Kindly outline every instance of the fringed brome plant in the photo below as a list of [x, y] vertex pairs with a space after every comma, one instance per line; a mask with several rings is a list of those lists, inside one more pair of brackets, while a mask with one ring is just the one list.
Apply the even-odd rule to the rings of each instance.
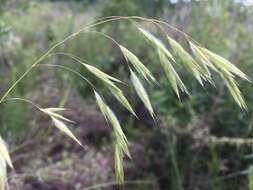
[[[128, 141], [118, 120], [115, 114], [99, 93], [95, 86], [84, 76], [78, 72], [66, 66], [45, 64], [41, 63], [46, 59], [56, 55], [61, 56], [66, 56], [70, 58], [76, 63], [81, 65], [99, 79], [122, 105], [132, 114], [137, 117], [133, 107], [122, 91], [119, 86], [122, 82], [118, 79], [109, 75], [76, 56], [65, 52], [53, 52], [56, 48], [79, 35], [91, 32], [101, 35], [115, 42], [121, 51], [129, 68], [129, 73], [132, 84], [137, 94], [152, 117], [155, 119], [155, 114], [151, 102], [142, 82], [141, 78], [144, 78], [149, 84], [154, 83], [158, 83], [154, 76], [145, 64], [132, 51], [121, 45], [108, 35], [98, 31], [91, 31], [91, 29], [103, 24], [115, 21], [125, 20], [133, 22], [137, 26], [137, 30], [150, 44], [158, 55], [159, 59], [155, 64], [163, 70], [175, 94], [180, 98], [180, 92], [190, 94], [183, 81], [176, 70], [176, 65], [181, 63], [203, 87], [204, 85], [204, 80], [214, 85], [211, 73], [218, 73], [228, 88], [235, 101], [243, 111], [247, 109], [246, 104], [236, 81], [236, 77], [251, 81], [243, 72], [230, 62], [224, 58], [203, 47], [188, 36], [188, 35], [163, 21], [134, 16], [124, 17], [116, 16], [112, 16], [100, 19], [93, 23], [72, 34], [56, 44], [48, 50], [32, 64], [24, 74], [5, 92], [0, 100], [0, 103], [12, 100], [17, 101], [23, 101], [36, 107], [41, 112], [47, 115], [58, 129], [67, 135], [79, 144], [84, 147], [67, 126], [65, 122], [74, 122], [59, 114], [65, 109], [61, 108], [42, 108], [29, 100], [20, 98], [14, 98], [8, 97], [12, 91], [19, 83], [23, 79], [37, 66], [46, 66], [64, 69], [77, 75], [89, 84], [93, 90], [96, 101], [101, 112], [108, 123], [112, 128], [114, 140], [115, 154], [115, 172], [116, 178], [119, 184], [124, 184], [123, 158], [125, 154], [128, 158], [132, 158], [128, 147]], [[7, 175], [6, 169], [7, 165], [13, 168], [7, 146], [0, 136], [0, 190], [4, 190], [7, 186]], [[164, 41], [146, 28], [142, 27], [145, 22], [154, 25], [167, 37]], [[184, 47], [177, 41], [167, 34], [168, 29], [172, 30], [182, 36], [188, 47]]]

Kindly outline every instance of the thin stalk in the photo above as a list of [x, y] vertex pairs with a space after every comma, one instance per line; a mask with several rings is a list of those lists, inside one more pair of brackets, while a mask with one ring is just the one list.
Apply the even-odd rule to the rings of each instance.
[[170, 143], [169, 147], [171, 156], [171, 161], [173, 166], [177, 181], [177, 185], [179, 190], [184, 190], [182, 180], [180, 174], [179, 167], [178, 169], [178, 164], [175, 151], [175, 145], [176, 147], [175, 142], [176, 144], [175, 139], [176, 138], [171, 137], [173, 138]]
[[[60, 52], [55, 52], [57, 53], [53, 53], [48, 56], [61, 55], [63, 55], [72, 59], [78, 63], [80, 63], [82, 65], [86, 64], [91, 65], [88, 61], [84, 60], [83, 60], [80, 58], [70, 53]], [[126, 84], [124, 82], [120, 81], [122, 84]], [[96, 89], [94, 85], [93, 84], [94, 89]], [[44, 64], [47, 65], [49, 64]], [[60, 66], [59, 64], [58, 66]]]
[[76, 32], [67, 37], [50, 48], [33, 63], [21, 76], [21, 77], [16, 80], [8, 89], [3, 95], [0, 100], [0, 105], [3, 101], [16, 86], [21, 80], [27, 76], [34, 67], [45, 59], [49, 54], [53, 52], [54, 49], [63, 44], [69, 40], [80, 34], [84, 31], [90, 28], [107, 23], [108, 22], [119, 20], [122, 20], [127, 19], [125, 20], [136, 19], [151, 22], [155, 22], [166, 25], [168, 27], [182, 34], [187, 38], [189, 38], [189, 36], [183, 32], [176, 28], [163, 21], [155, 20], [157, 19], [152, 19], [136, 16], [124, 16], [126, 17], [118, 16], [113, 16], [109, 17], [104, 17], [91, 24], [88, 25]]
[[103, 21], [91, 24], [83, 28], [67, 37], [61, 41], [57, 43], [52, 47], [49, 49], [40, 57], [25, 71], [21, 77], [14, 82], [11, 86], [4, 94], [1, 98], [0, 101], [0, 105], [3, 101], [15, 87], [21, 80], [27, 76], [34, 67], [45, 59], [54, 49], [63, 44], [67, 41], [71, 39], [80, 34], [81, 34], [81, 32], [86, 30], [92, 27], [94, 27], [105, 23], [108, 22], [115, 20], [119, 20], [121, 18], [114, 18], [110, 19]]
[[66, 88], [68, 89], [64, 91], [66, 92], [64, 92], [62, 100], [60, 101], [58, 106], [59, 108], [64, 107], [67, 101], [70, 94], [71, 88], [69, 87], [70, 88]]
[[[120, 44], [114, 39], [110, 36], [102, 32], [96, 31], [88, 31], [85, 33], [93, 33], [104, 37], [110, 40], [115, 44], [116, 44], [116, 45], [120, 50]], [[128, 60], [125, 55], [124, 55], [122, 51], [120, 51], [122, 54], [125, 60], [125, 61], [129, 68], [130, 68]]]
[[156, 23], [161, 24], [179, 33], [185, 37], [187, 39], [189, 39], [194, 42], [198, 44], [200, 43], [197, 42], [187, 34], [186, 33], [171, 25], [164, 21], [159, 20], [155, 19], [153, 19], [137, 16], [109, 16], [107, 17], [103, 17], [99, 20], [105, 19], [120, 18], [122, 18], [118, 20], [132, 20], [130, 19], [140, 20], [153, 23], [154, 24]]
[[40, 111], [41, 111], [41, 106], [40, 106], [37, 104], [36, 104], [33, 102], [27, 99], [19, 98], [8, 98], [2, 101], [2, 102], [17, 101], [22, 101], [31, 105]]
[[81, 74], [78, 72], [68, 67], [62, 65], [54, 64], [39, 64], [35, 66], [41, 66], [54, 67], [63, 69], [72, 73], [78, 76], [84, 80], [94, 89], [96, 89], [95, 85], [91, 84], [93, 83], [91, 82]]
[[[58, 105], [59, 109], [60, 108], [64, 107], [66, 103], [70, 93], [70, 88], [67, 88], [67, 90], [65, 90], [62, 98]], [[50, 125], [47, 130], [46, 133], [45, 132], [42, 138], [42, 139], [46, 139], [51, 133], [53, 129], [54, 126], [52, 125]]]

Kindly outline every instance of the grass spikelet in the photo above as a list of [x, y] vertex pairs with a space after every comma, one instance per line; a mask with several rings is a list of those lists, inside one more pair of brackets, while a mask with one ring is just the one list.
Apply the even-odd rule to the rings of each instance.
[[68, 119], [61, 115], [55, 112], [57, 112], [65, 110], [64, 108], [45, 108], [43, 109], [39, 109], [46, 114], [55, 118], [59, 118], [58, 119], [73, 123], [75, 122], [73, 121]]
[[192, 42], [189, 42], [191, 49], [196, 59], [200, 64], [201, 65], [206, 69], [206, 71], [209, 75], [211, 78], [211, 74], [208, 68], [208, 67], [217, 72], [217, 69], [215, 67], [208, 58], [201, 50], [200, 47], [199, 47]]
[[116, 180], [119, 184], [123, 184], [124, 180], [124, 176], [123, 161], [123, 153], [121, 148], [117, 143], [115, 146], [114, 164], [115, 170]]
[[72, 123], [74, 122], [70, 120], [55, 112], [60, 112], [66, 109], [62, 108], [47, 108], [41, 109], [43, 108], [39, 109], [44, 113], [48, 115], [52, 120], [55, 126], [61, 131], [71, 138], [81, 146], [84, 148], [85, 148], [81, 143], [74, 135], [65, 124], [63, 121], [72, 122]]
[[205, 48], [201, 47], [200, 46], [201, 51], [205, 53], [209, 58], [210, 62], [211, 60], [214, 65], [215, 65], [218, 70], [224, 71], [224, 70], [228, 71], [233, 74], [241, 78], [250, 82], [252, 82], [251, 81], [247, 75], [245, 74], [239, 69], [229, 61], [222, 57], [216, 54]]
[[236, 82], [232, 77], [227, 77], [229, 76], [222, 75], [223, 80], [224, 78], [225, 83], [229, 90], [232, 96], [235, 101], [239, 106], [242, 109], [246, 110], [248, 109], [241, 92]]
[[106, 105], [106, 104], [101, 97], [96, 91], [94, 91], [96, 100], [99, 107], [106, 120], [110, 122], [110, 123], [113, 128], [115, 140], [115, 161], [114, 166], [115, 164], [115, 169], [116, 179], [119, 184], [122, 184], [124, 180], [123, 160], [124, 154], [122, 153], [125, 153], [130, 159], [131, 157], [128, 146], [128, 142], [126, 137], [118, 120], [116, 116], [109, 106]]
[[9, 152], [6, 145], [5, 141], [0, 137], [0, 157], [2, 157], [7, 164], [12, 168], [13, 168], [13, 165], [10, 157]]
[[103, 79], [102, 79], [107, 87], [109, 88], [111, 92], [122, 105], [130, 112], [135, 116], [137, 117], [134, 111], [129, 102], [124, 95], [122, 91], [123, 90], [121, 90], [111, 81], [105, 78]]
[[121, 126], [116, 116], [112, 110], [111, 110], [109, 106], [108, 107], [107, 105], [106, 110], [107, 108], [106, 115], [112, 126], [114, 130], [115, 134], [117, 138], [117, 141], [122, 148], [125, 148], [123, 149], [126, 155], [127, 154], [130, 158], [130, 154], [128, 148], [124, 145], [127, 144], [127, 139], [123, 131], [122, 130]]
[[110, 108], [103, 100], [99, 94], [95, 91], [94, 90], [96, 100], [99, 108], [102, 113], [107, 121], [109, 121], [114, 130], [114, 133], [117, 141], [121, 146], [125, 154], [130, 158], [131, 158], [130, 153], [128, 149], [128, 145], [127, 139], [117, 118], [113, 111]]
[[178, 87], [179, 87], [181, 91], [186, 93], [189, 94], [187, 89], [181, 79], [178, 74], [175, 70], [173, 66], [164, 54], [159, 50], [158, 49], [158, 53], [160, 60], [161, 65], [172, 88], [178, 97], [179, 99], [180, 97], [179, 91]]
[[106, 108], [107, 106], [104, 102], [100, 95], [94, 90], [94, 94], [95, 94], [96, 101], [101, 112], [107, 121], [106, 113], [107, 109]]
[[104, 77], [103, 75], [99, 75], [98, 73], [94, 73], [94, 75], [101, 79], [110, 90], [111, 92], [122, 105], [129, 111], [134, 115], [136, 116], [136, 115], [130, 104], [126, 98], [125, 97], [122, 91], [110, 80], [109, 79], [108, 77]]
[[240, 108], [246, 110], [248, 109], [242, 94], [234, 78], [234, 74], [235, 75], [241, 78], [250, 82], [250, 78], [239, 69], [229, 61], [222, 57], [216, 54], [205, 48], [201, 47], [198, 48], [205, 54], [215, 67], [217, 72], [219, 73], [225, 82], [226, 85], [233, 98]]
[[175, 61], [173, 56], [162, 42], [149, 32], [141, 28], [138, 28], [141, 33], [144, 34], [144, 35], [155, 47], [159, 49], [170, 59], [174, 61]]
[[69, 129], [62, 121], [58, 119], [53, 116], [51, 116], [53, 122], [56, 127], [61, 131], [71, 138], [79, 144], [80, 146], [84, 147], [81, 143], [74, 135]]
[[208, 74], [202, 69], [201, 68], [187, 51], [177, 42], [173, 39], [171, 37], [167, 36], [167, 38], [171, 47], [175, 53], [182, 61], [186, 68], [192, 73], [199, 83], [203, 86], [203, 83], [201, 77], [205, 79], [205, 80], [209, 80], [206, 77]]
[[190, 43], [191, 46], [193, 50], [199, 57], [200, 58], [207, 64], [207, 66], [211, 68], [220, 74], [226, 85], [229, 90], [230, 93], [235, 101], [241, 109], [243, 109], [247, 110], [247, 106], [245, 102], [241, 92], [234, 78], [234, 74], [235, 75], [245, 80], [250, 81], [250, 80], [246, 74], [245, 74], [239, 69], [230, 62], [224, 58], [214, 53], [207, 49], [202, 47], [196, 46], [192, 43]]
[[150, 101], [147, 93], [141, 82], [135, 73], [130, 69], [131, 76], [131, 80], [137, 94], [140, 98], [144, 104], [146, 108], [149, 112], [150, 114], [153, 118], [154, 120], [154, 112]]
[[66, 110], [66, 108], [59, 108], [54, 107], [50, 108], [47, 108], [45, 109], [51, 112], [61, 112]]
[[116, 82], [122, 83], [120, 80], [113, 77], [107, 74], [95, 67], [88, 64], [82, 63], [82, 65], [83, 65], [91, 72], [96, 76], [101, 79], [105, 81], [110, 80]]
[[116, 87], [109, 87], [109, 88], [112, 93], [121, 104], [130, 112], [136, 117], [138, 116], [136, 114], [129, 102], [124, 95], [122, 91], [122, 89], [121, 91], [118, 87], [114, 88]]
[[113, 81], [120, 82], [119, 80], [113, 77], [112, 77], [96, 68], [87, 64], [83, 63], [82, 63], [86, 68], [98, 78], [101, 79], [110, 90], [112, 93], [123, 106], [134, 115], [137, 117], [129, 102], [128, 101], [121, 90], [113, 83]]
[[156, 81], [154, 77], [148, 68], [139, 60], [137, 56], [136, 56], [130, 51], [126, 48], [122, 46], [120, 46], [120, 48], [125, 57], [127, 58], [139, 74], [143, 76], [147, 81], [151, 81], [150, 80], [154, 82]]
[[5, 190], [5, 188], [7, 185], [7, 172], [6, 161], [1, 155], [0, 157], [0, 190]]
[[[70, 54], [65, 54], [76, 61], [81, 64], [94, 75], [99, 79], [109, 88], [111, 92], [123, 106], [135, 116], [137, 117], [129, 102], [128, 101], [121, 90], [116, 86], [114, 82], [117, 82], [122, 83], [121, 81], [107, 74], [93, 66], [90, 65], [83, 62], [81, 59]], [[57, 117], [60, 117], [54, 112], [52, 113]], [[50, 110], [41, 110], [43, 111], [50, 112]]]
[[120, 147], [122, 150], [127, 156], [127, 157], [131, 159], [131, 155], [128, 147], [128, 144], [127, 140], [121, 138], [121, 136], [117, 134], [115, 130], [114, 129], [114, 134], [117, 142]]

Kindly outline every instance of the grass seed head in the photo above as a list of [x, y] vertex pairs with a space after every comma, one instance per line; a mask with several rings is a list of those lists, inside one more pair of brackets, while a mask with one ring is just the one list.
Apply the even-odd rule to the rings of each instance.
[[66, 125], [62, 121], [58, 119], [53, 116], [51, 116], [53, 122], [56, 127], [61, 131], [71, 138], [81, 146], [84, 147], [81, 143], [74, 135]]
[[127, 58], [139, 74], [141, 75], [148, 81], [156, 82], [156, 80], [149, 69], [141, 62], [137, 56], [136, 56], [130, 51], [124, 47], [122, 46], [120, 46], [121, 50], [126, 58]]
[[145, 106], [148, 111], [149, 111], [150, 115], [154, 118], [154, 112], [148, 95], [146, 91], [141, 82], [135, 73], [130, 69], [131, 76], [131, 80], [137, 94]]
[[168, 78], [169, 83], [170, 83], [172, 88], [177, 95], [179, 99], [180, 96], [179, 91], [179, 87], [181, 91], [186, 93], [189, 94], [187, 89], [183, 82], [182, 81], [180, 77], [174, 68], [172, 64], [163, 53], [159, 50], [158, 49], [158, 54], [160, 59], [160, 63], [165, 73], [167, 78]]
[[0, 158], [0, 190], [5, 190], [7, 186], [7, 172], [6, 161], [1, 155]]
[[0, 155], [9, 166], [9, 167], [13, 168], [13, 166], [9, 153], [7, 146], [5, 142], [2, 138], [1, 136], [0, 139]]
[[202, 78], [206, 80], [207, 80], [206, 75], [207, 75], [205, 71], [201, 69], [201, 68], [192, 57], [178, 42], [171, 38], [172, 37], [167, 36], [167, 38], [171, 47], [176, 55], [181, 59], [184, 65], [189, 71], [195, 77], [199, 83], [203, 86]]
[[154, 35], [147, 31], [141, 28], [138, 28], [141, 33], [148, 39], [155, 48], [160, 50], [170, 59], [174, 61], [175, 61], [173, 56], [162, 42], [154, 36]]

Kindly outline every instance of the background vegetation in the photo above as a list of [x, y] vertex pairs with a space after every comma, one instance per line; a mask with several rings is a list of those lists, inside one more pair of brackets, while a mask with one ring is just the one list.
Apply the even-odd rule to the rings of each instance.
[[[165, 77], [159, 77], [160, 87], [148, 86], [147, 87], [159, 119], [158, 125], [154, 124], [141, 102], [129, 91], [128, 97], [134, 104], [140, 119], [138, 120], [128, 114], [112, 100], [108, 102], [120, 115], [119, 117], [130, 142], [130, 151], [134, 159], [125, 161], [126, 181], [125, 189], [140, 189], [210, 190], [253, 189], [252, 155], [253, 107], [253, 91], [252, 84], [242, 81], [238, 81], [249, 108], [248, 112], [243, 111], [237, 106], [222, 82], [218, 82], [215, 89], [210, 85], [206, 85], [204, 90], [182, 67], [180, 73], [192, 96], [183, 95], [179, 101], [171, 89]], [[253, 78], [253, 7], [240, 1], [226, 0], [188, 1], [144, 0], [124, 0], [28, 1], [0, 0], [0, 90], [1, 94], [49, 47], [83, 26], [101, 17], [116, 15], [126, 16], [133, 15], [156, 18], [165, 21], [190, 35], [195, 40], [204, 46], [228, 59], [245, 72], [249, 77]], [[113, 167], [113, 154], [111, 133], [94, 103], [89, 86], [77, 77], [63, 70], [41, 67], [36, 69], [22, 81], [11, 95], [15, 97], [25, 97], [45, 107], [54, 105], [68, 107], [66, 115], [77, 123], [71, 128], [83, 143], [90, 147], [85, 151], [53, 129], [50, 122], [31, 107], [21, 102], [9, 102], [0, 105], [0, 134], [12, 145], [10, 148], [15, 168], [9, 175], [11, 189], [85, 189], [94, 185], [101, 189], [100, 184], [108, 189], [115, 189]], [[84, 59], [113, 76], [118, 76], [126, 82], [129, 78], [121, 52], [111, 41], [96, 34], [87, 33], [72, 40], [56, 50], [72, 53]], [[146, 41], [142, 40], [135, 26], [126, 20], [100, 26], [97, 29], [111, 36], [126, 47], [130, 49], [148, 65], [156, 76], [161, 76], [154, 63], [158, 60], [152, 49], [147, 47]], [[44, 63], [66, 65], [82, 73], [103, 90], [103, 85], [97, 82], [96, 78], [67, 58], [55, 55]], [[172, 32], [174, 39], [182, 40], [178, 33]], [[111, 94], [106, 94], [109, 100]]]

